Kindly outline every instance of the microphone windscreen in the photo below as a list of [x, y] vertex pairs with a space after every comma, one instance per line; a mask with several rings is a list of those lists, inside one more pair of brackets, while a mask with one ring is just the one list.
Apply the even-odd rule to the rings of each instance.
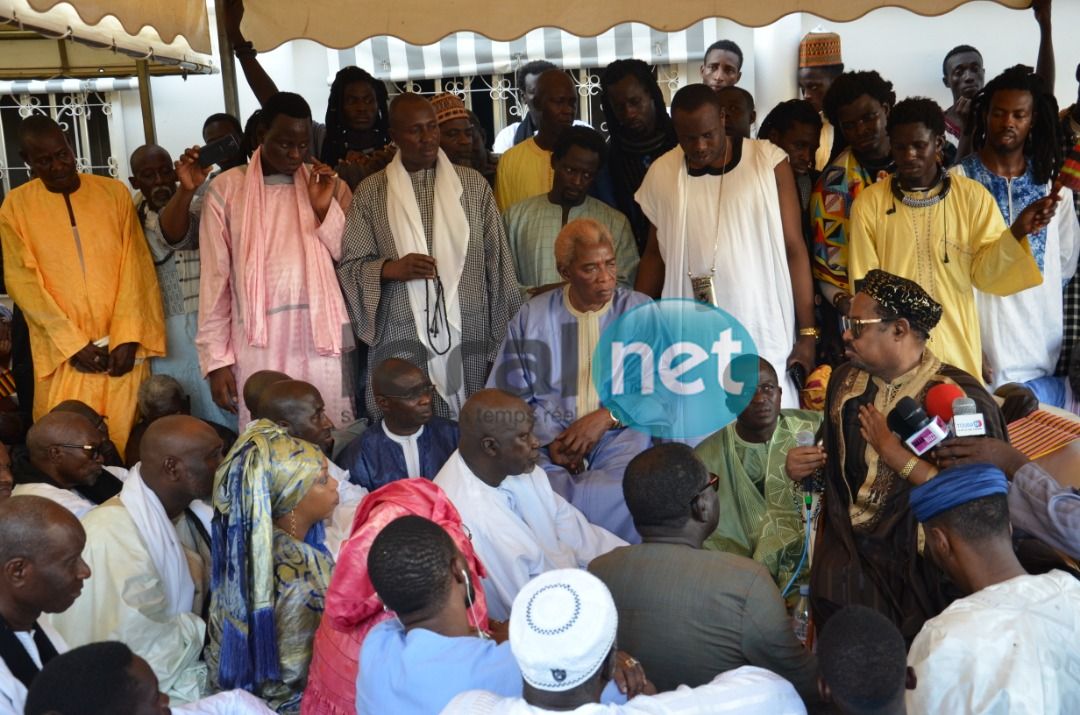
[[815, 443], [815, 436], [813, 432], [806, 430], [796, 433], [796, 445], [802, 447], [813, 446]]
[[952, 420], [954, 412], [953, 406], [956, 399], [966, 398], [966, 394], [961, 388], [954, 384], [943, 383], [934, 386], [927, 393], [925, 401], [926, 411], [930, 417], [940, 418], [943, 422], [948, 423]]
[[911, 397], [902, 397], [886, 418], [889, 429], [899, 435], [901, 439], [906, 439], [914, 433], [925, 419], [925, 413], [919, 405]]
[[978, 414], [978, 410], [976, 402], [972, 398], [966, 397], [961, 397], [953, 401], [952, 408], [953, 416], [960, 415]]

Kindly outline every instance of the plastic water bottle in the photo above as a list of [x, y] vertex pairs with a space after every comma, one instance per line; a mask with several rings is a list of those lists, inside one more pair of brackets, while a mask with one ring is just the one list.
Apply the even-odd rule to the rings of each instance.
[[805, 645], [807, 640], [810, 617], [809, 595], [810, 591], [808, 585], [802, 585], [799, 590], [800, 596], [792, 615], [793, 627], [796, 638]]

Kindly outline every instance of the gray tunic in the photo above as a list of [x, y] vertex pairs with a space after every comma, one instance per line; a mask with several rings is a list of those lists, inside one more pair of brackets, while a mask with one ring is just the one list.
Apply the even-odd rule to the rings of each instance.
[[[390, 226], [387, 211], [387, 177], [383, 170], [359, 183], [347, 217], [341, 258], [337, 271], [356, 338], [368, 346], [368, 371], [390, 356], [406, 359], [427, 372], [427, 351], [418, 337], [404, 281], [381, 282], [382, 264], [399, 258]], [[521, 299], [503, 224], [488, 182], [475, 170], [454, 166], [463, 188], [461, 200], [470, 228], [470, 238], [458, 292], [462, 326], [461, 345], [450, 346], [463, 366], [466, 396], [484, 388], [489, 365], [494, 361], [505, 335], [507, 324], [520, 307]], [[430, 254], [432, 250], [435, 168], [409, 173], [418, 204]], [[369, 415], [380, 416], [368, 383], [365, 394]], [[448, 405], [436, 394], [434, 407], [437, 415], [451, 417]], [[432, 340], [439, 347], [441, 336]]]

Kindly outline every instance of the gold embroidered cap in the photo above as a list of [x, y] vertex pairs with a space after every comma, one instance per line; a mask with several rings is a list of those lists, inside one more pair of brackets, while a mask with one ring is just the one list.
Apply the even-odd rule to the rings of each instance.
[[468, 112], [463, 102], [457, 95], [447, 92], [443, 92], [432, 97], [430, 101], [435, 111], [437, 123], [440, 124], [453, 119], [463, 118], [468, 119], [469, 117]]
[[842, 64], [841, 49], [841, 40], [838, 34], [830, 32], [812, 32], [805, 35], [799, 44], [799, 68], [806, 68], [838, 65]]
[[919, 285], [913, 281], [889, 273], [879, 269], [869, 271], [857, 291], [865, 293], [876, 300], [886, 312], [906, 319], [914, 326], [928, 333], [937, 325], [942, 316], [942, 306], [938, 303]]

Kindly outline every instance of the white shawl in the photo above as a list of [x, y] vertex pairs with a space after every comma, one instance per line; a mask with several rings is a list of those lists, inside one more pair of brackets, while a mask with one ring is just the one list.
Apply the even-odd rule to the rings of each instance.
[[[442, 281], [449, 325], [439, 325], [441, 331], [449, 331], [450, 349], [444, 356], [436, 353], [429, 335], [427, 322], [436, 316], [425, 313], [425, 305], [434, 311], [435, 304], [434, 286], [425, 280], [411, 280], [406, 283], [408, 299], [413, 314], [418, 338], [428, 351], [428, 371], [433, 384], [456, 417], [464, 401], [464, 377], [461, 360], [461, 316], [458, 291], [469, 242], [470, 228], [461, 200], [463, 188], [456, 171], [444, 152], [439, 149], [435, 172], [432, 251], [438, 274]], [[399, 258], [413, 253], [429, 255], [422, 219], [410, 179], [398, 152], [386, 169], [387, 185], [387, 212], [389, 224]], [[436, 347], [443, 349], [446, 345], [441, 335], [435, 339]]]
[[174, 525], [167, 515], [157, 495], [146, 485], [141, 476], [141, 461], [130, 470], [119, 497], [134, 523], [144, 543], [162, 583], [168, 602], [168, 615], [173, 616], [192, 610], [195, 588], [186, 557]]

